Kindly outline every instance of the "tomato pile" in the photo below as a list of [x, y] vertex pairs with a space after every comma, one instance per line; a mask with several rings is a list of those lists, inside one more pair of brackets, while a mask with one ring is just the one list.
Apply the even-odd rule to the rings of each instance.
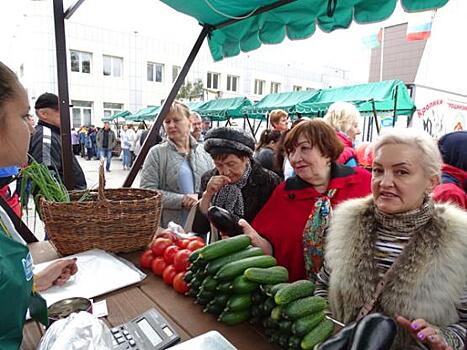
[[175, 236], [170, 234], [162, 234], [157, 237], [151, 245], [151, 249], [146, 250], [139, 258], [140, 267], [146, 269], [151, 269], [154, 274], [161, 277], [165, 283], [171, 286], [179, 293], [183, 294], [187, 292], [189, 288], [184, 280], [184, 275], [186, 271], [191, 264], [188, 259], [192, 252], [204, 247], [204, 243], [201, 237], [192, 237], [185, 239], [179, 239]]

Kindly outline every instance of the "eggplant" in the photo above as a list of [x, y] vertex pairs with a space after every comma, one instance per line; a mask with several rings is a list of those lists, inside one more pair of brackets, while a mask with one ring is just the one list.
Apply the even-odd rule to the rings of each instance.
[[208, 210], [207, 214], [208, 220], [212, 223], [214, 227], [224, 234], [230, 236], [234, 236], [243, 234], [242, 226], [238, 225], [238, 221], [233, 214], [226, 210], [220, 207], [215, 206], [211, 206]]
[[357, 322], [353, 322], [340, 330], [338, 333], [329, 338], [319, 346], [318, 350], [348, 350], [352, 342], [353, 335], [357, 325]]
[[357, 326], [353, 335], [353, 339], [352, 346], [348, 349], [353, 350], [373, 350], [371, 349], [388, 350], [392, 346], [397, 330], [396, 322], [392, 319], [379, 313], [372, 313], [361, 319]]

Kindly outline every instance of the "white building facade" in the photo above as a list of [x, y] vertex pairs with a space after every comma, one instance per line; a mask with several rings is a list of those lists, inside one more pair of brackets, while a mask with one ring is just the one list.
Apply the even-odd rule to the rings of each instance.
[[[145, 107], [160, 105], [167, 96], [191, 48], [191, 46], [168, 41], [168, 36], [153, 37], [143, 36], [136, 32], [130, 33], [117, 31], [76, 23], [71, 20], [66, 20], [66, 34], [68, 74], [70, 100], [73, 105], [71, 113], [72, 128], [84, 125], [102, 125], [101, 118], [122, 110], [128, 110], [133, 113]], [[334, 68], [324, 68], [319, 71], [311, 71], [303, 64], [279, 64], [272, 62], [261, 62], [245, 54], [219, 62], [213, 62], [208, 47], [204, 44], [192, 66], [185, 81], [194, 82], [201, 79], [205, 92], [198, 99], [245, 96], [255, 101], [272, 92], [294, 91], [352, 84], [346, 77], [345, 72]], [[17, 37], [21, 52], [20, 61], [15, 70], [28, 91], [32, 106], [39, 95], [45, 92], [57, 93], [57, 83], [55, 41], [51, 0], [44, 1], [30, 1], [25, 16], [25, 23]]]

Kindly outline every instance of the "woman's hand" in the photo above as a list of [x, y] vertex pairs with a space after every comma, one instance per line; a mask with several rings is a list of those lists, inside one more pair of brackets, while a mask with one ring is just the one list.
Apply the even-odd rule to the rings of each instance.
[[76, 274], [78, 269], [76, 263], [76, 258], [71, 259], [66, 259], [57, 261], [53, 263], [37, 274], [35, 276], [35, 281], [36, 287], [38, 291], [43, 291], [49, 288], [54, 285], [61, 286], [65, 284], [69, 279], [72, 275]]
[[240, 219], [238, 223], [242, 228], [244, 234], [250, 237], [253, 246], [256, 246], [262, 249], [264, 253], [268, 255], [272, 255], [273, 250], [271, 244], [265, 239], [258, 234], [246, 220], [242, 219]]
[[423, 319], [418, 319], [411, 321], [401, 316], [396, 316], [396, 320], [400, 326], [407, 330], [411, 334], [413, 338], [419, 341], [428, 346], [429, 349], [434, 350], [453, 350], [446, 342], [443, 336], [436, 331], [438, 330]]
[[197, 196], [196, 194], [185, 194], [182, 200], [182, 207], [185, 208], [189, 209], [193, 207], [197, 202], [198, 201]]
[[206, 189], [206, 195], [211, 198], [223, 187], [231, 182], [229, 178], [226, 176], [222, 175], [212, 176], [208, 183]]

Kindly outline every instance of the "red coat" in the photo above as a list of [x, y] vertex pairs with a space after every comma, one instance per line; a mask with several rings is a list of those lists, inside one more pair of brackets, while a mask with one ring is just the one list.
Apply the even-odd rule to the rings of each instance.
[[[352, 140], [345, 134], [341, 132], [337, 131], [336, 135], [341, 142], [343, 143], [344, 147], [343, 151], [342, 152], [337, 161], [337, 163], [345, 165], [347, 165], [348, 162], [352, 160], [355, 162], [355, 166], [359, 165], [358, 164], [358, 161], [357, 154], [353, 146]], [[352, 167], [352, 164], [348, 164], [351, 165]]]
[[[276, 258], [279, 265], [285, 266], [289, 272], [289, 280], [293, 281], [305, 278], [305, 271], [302, 240], [305, 224], [316, 200], [321, 195], [311, 185], [297, 177], [291, 177], [277, 187], [268, 201], [252, 222], [252, 226], [258, 233], [269, 241], [273, 248], [273, 254]], [[331, 200], [332, 207], [348, 199], [366, 196], [371, 193], [370, 185], [371, 175], [368, 171], [360, 168], [355, 168], [339, 165], [333, 165], [331, 172], [331, 180], [328, 188], [338, 189]]]
[[455, 204], [464, 209], [467, 209], [467, 194], [463, 188], [467, 183], [467, 172], [463, 170], [447, 164], [443, 164], [442, 169], [442, 184], [436, 186], [433, 192], [433, 200], [440, 202], [450, 202]]

